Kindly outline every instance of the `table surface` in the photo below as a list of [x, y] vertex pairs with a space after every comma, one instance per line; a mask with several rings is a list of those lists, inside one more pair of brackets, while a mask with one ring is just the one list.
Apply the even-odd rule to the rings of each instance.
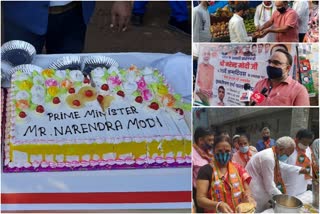
[[[191, 168], [163, 168], [158, 169], [119, 170], [101, 171], [44, 172], [38, 173], [1, 173], [1, 196], [2, 200], [1, 211], [24, 210], [111, 210], [152, 209], [191, 209]], [[139, 67], [152, 66], [157, 65], [166, 69], [164, 73], [168, 81], [171, 81], [173, 88], [182, 91], [183, 87], [190, 87], [190, 90], [184, 90], [184, 98], [191, 97], [191, 57], [183, 54], [135, 53], [119, 53], [101, 54], [75, 54], [84, 57], [90, 55], [105, 55], [113, 58], [119, 63], [120, 67], [129, 67], [132, 63]], [[59, 54], [55, 55], [37, 55], [32, 63], [45, 68], [57, 59], [67, 54]], [[168, 71], [168, 66], [172, 67], [172, 62], [178, 65], [173, 69]], [[185, 77], [179, 80], [175, 79], [177, 75]], [[186, 79], [190, 79], [190, 84], [185, 84]], [[79, 203], [69, 203], [74, 200]]]

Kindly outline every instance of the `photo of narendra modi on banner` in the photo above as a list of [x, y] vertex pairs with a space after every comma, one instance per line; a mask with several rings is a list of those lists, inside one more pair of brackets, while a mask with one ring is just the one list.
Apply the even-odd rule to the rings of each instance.
[[224, 44], [200, 43], [197, 50], [198, 57], [196, 77], [194, 85], [194, 106], [304, 106], [317, 105], [318, 101], [318, 85], [314, 83], [318, 73], [318, 44], [274, 44], [268, 43]]

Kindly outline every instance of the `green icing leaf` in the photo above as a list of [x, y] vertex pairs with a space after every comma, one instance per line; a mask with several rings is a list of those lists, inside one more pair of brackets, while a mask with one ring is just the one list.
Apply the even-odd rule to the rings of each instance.
[[122, 90], [121, 89], [121, 87], [119, 86], [117, 86], [113, 89], [116, 91]]
[[141, 94], [137, 89], [134, 93], [133, 91], [133, 96], [135, 96], [136, 97], [141, 95]]
[[35, 110], [37, 106], [37, 105], [32, 103], [30, 106], [31, 111], [32, 110]]
[[191, 104], [183, 103], [182, 106], [183, 111], [184, 110], [191, 111], [192, 107], [192, 105]]
[[179, 94], [175, 94], [173, 95], [175, 99], [175, 100], [180, 101], [181, 99], [181, 95]]

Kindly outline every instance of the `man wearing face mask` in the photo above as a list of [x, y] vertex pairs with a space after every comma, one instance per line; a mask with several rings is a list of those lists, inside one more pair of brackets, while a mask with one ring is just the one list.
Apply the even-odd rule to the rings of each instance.
[[270, 33], [275, 33], [276, 35], [276, 42], [299, 42], [298, 33], [299, 35], [299, 30], [298, 15], [296, 11], [289, 7], [288, 2], [289, 1], [275, 1], [275, 7], [278, 9], [273, 14], [270, 20], [268, 21], [259, 29], [258, 30], [262, 31], [262, 37]]
[[233, 42], [250, 42], [252, 41], [252, 37], [249, 37], [245, 28], [245, 27], [243, 19], [245, 16], [248, 10], [249, 9], [247, 4], [242, 2], [235, 6], [235, 12], [229, 22], [229, 27], [230, 41]]
[[313, 140], [314, 136], [312, 132], [306, 129], [300, 129], [297, 133], [295, 139], [296, 147], [293, 153], [289, 157], [286, 163], [295, 167], [296, 167], [298, 171], [301, 167], [307, 170], [308, 174], [304, 175], [300, 175], [294, 172], [290, 173], [286, 172], [284, 174], [284, 181], [287, 188], [287, 194], [295, 196], [304, 193], [307, 189], [307, 185], [311, 183], [311, 160], [312, 158], [310, 146]]
[[258, 152], [262, 151], [262, 150], [270, 148], [274, 146], [275, 146], [275, 140], [271, 138], [270, 137], [270, 129], [268, 127], [264, 127], [261, 132], [262, 138], [263, 139], [259, 139], [256, 145], [256, 148]]
[[202, 63], [198, 65], [197, 82], [196, 94], [200, 97], [201, 100], [210, 103], [208, 104], [212, 103], [213, 94], [213, 90], [214, 68], [210, 63], [210, 59], [211, 57], [209, 48], [204, 48], [202, 58]]
[[[268, 202], [273, 195], [282, 194], [287, 194], [286, 188], [282, 176], [282, 168], [285, 168], [290, 165], [284, 163], [293, 152], [295, 148], [295, 143], [293, 139], [287, 136], [279, 138], [276, 142], [276, 146], [262, 151], [253, 156], [246, 166], [247, 172], [252, 176], [252, 180], [250, 184], [250, 189], [251, 187], [253, 197], [257, 203], [256, 212], [258, 213], [263, 211], [269, 208]], [[298, 173], [305, 173], [305, 170], [302, 170]]]
[[267, 68], [266, 67], [268, 77], [259, 81], [255, 86], [253, 92], [261, 92], [264, 88], [268, 90], [264, 94], [265, 97], [262, 102], [255, 104], [262, 106], [310, 106], [310, 102], [308, 93], [306, 88], [297, 81], [293, 80], [291, 76], [289, 76], [289, 72], [293, 62], [292, 56], [286, 51], [281, 49], [277, 49], [270, 57]]
[[197, 213], [199, 213], [203, 212], [203, 209], [199, 208], [196, 199], [196, 180], [198, 175], [199, 169], [203, 166], [207, 164], [212, 160], [213, 156], [211, 153], [211, 151], [214, 139], [214, 134], [209, 130], [202, 127], [197, 127], [194, 134], [194, 141], [192, 151], [192, 156], [193, 184], [193, 197]]

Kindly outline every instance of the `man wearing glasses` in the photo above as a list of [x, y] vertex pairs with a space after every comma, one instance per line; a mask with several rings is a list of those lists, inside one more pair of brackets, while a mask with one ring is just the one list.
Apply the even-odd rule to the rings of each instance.
[[268, 78], [262, 79], [256, 84], [254, 88], [254, 92], [258, 92], [267, 91], [264, 93], [265, 99], [260, 103], [256, 103], [256, 105], [265, 106], [310, 106], [310, 102], [308, 93], [305, 87], [295, 80], [294, 81], [290, 75], [289, 77], [289, 72], [292, 65], [293, 60], [291, 55], [287, 51], [282, 49], [278, 49], [271, 55], [268, 61], [267, 72]]

